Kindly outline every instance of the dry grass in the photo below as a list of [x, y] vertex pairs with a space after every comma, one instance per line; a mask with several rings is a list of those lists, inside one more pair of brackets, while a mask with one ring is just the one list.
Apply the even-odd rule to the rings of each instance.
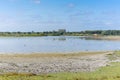
[[99, 36], [95, 37], [97, 36], [93, 36], [93, 38], [98, 39], [105, 40], [109, 40], [120, 41], [120, 36]]
[[47, 58], [51, 57], [49, 58], [54, 57], [63, 57], [61, 58], [65, 57], [69, 57], [80, 56], [88, 56], [92, 55], [90, 56], [94, 55], [107, 53], [109, 51], [105, 51], [101, 52], [84, 52], [70, 53], [38, 53], [24, 54], [0, 54], [0, 57], [15, 57], [28, 58], [38, 58], [49, 57]]

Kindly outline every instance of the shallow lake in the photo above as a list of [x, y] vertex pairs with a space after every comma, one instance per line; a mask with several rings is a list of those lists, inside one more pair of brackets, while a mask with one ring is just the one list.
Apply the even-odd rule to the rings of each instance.
[[91, 39], [83, 37], [69, 36], [58, 36], [54, 37], [51, 36], [47, 37], [0, 37], [0, 52], [6, 53], [5, 52], [23, 53], [26, 52], [24, 53], [41, 52], [51, 52], [49, 53], [54, 52], [72, 52], [89, 51], [98, 51], [115, 50], [120, 50], [120, 41], [115, 41], [103, 40], [99, 40]]

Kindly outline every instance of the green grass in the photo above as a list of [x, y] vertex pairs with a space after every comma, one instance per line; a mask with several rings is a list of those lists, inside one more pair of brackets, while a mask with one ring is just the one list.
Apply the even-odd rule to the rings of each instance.
[[5, 74], [0, 76], [0, 80], [120, 80], [120, 63], [116, 62], [117, 63], [111, 63], [111, 66], [109, 66], [103, 67], [93, 72], [88, 72], [74, 73], [66, 72], [66, 73], [48, 74], [37, 75], [33, 74], [23, 74], [11, 73]]

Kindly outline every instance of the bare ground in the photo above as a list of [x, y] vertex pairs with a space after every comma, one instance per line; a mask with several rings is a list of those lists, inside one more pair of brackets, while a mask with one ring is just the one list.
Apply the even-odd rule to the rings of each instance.
[[18, 73], [31, 73], [36, 74], [47, 73], [64, 72], [74, 72], [89, 71], [93, 71], [100, 67], [108, 65], [109, 61], [110, 62], [108, 58], [107, 59], [106, 55], [113, 52], [104, 52], [100, 54], [86, 55], [81, 55], [83, 56], [76, 54], [78, 55], [73, 55], [65, 54], [67, 55], [62, 54], [62, 56], [58, 55], [50, 56], [50, 53], [49, 56], [45, 55], [34, 54], [30, 55], [25, 55], [5, 54], [7, 55], [3, 54], [0, 54], [0, 72], [1, 74], [13, 72]]

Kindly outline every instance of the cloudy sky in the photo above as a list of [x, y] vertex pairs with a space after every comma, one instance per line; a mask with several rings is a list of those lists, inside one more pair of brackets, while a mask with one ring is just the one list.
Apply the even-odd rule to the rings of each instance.
[[120, 29], [120, 0], [0, 0], [0, 31], [48, 31], [60, 29], [65, 29], [68, 31], [72, 31], [91, 30], [112, 29]]

